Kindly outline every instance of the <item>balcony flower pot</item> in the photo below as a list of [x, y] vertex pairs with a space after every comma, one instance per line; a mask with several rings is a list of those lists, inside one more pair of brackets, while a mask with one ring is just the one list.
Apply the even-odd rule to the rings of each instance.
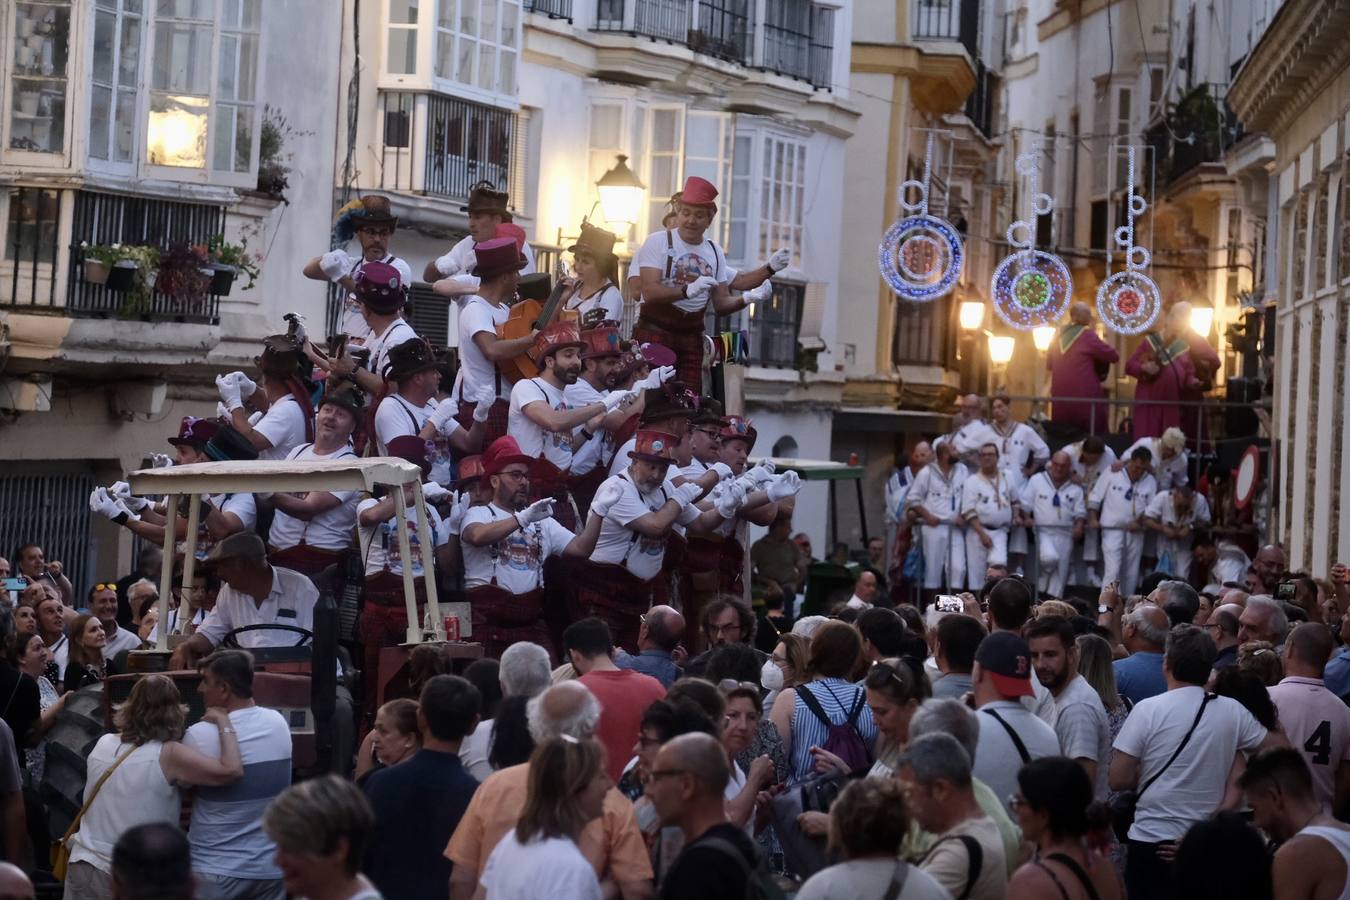
[[209, 294], [219, 296], [228, 296], [237, 275], [237, 271], [235, 267], [227, 265], [216, 264], [200, 270], [211, 278], [208, 290]]
[[86, 258], [83, 262], [84, 281], [90, 284], [105, 285], [109, 278], [110, 270], [108, 265], [99, 260]]
[[117, 262], [108, 273], [105, 282], [106, 289], [115, 292], [125, 292], [131, 287], [138, 271], [139, 265], [133, 261], [125, 260]]

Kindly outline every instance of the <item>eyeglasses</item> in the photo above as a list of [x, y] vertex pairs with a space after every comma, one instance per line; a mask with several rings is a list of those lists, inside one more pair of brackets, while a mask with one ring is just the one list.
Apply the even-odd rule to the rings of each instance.
[[741, 623], [736, 623], [720, 625], [716, 624], [709, 624], [707, 629], [710, 635], [718, 635], [729, 634], [732, 632], [740, 633], [742, 629]]
[[693, 430], [704, 435], [712, 441], [721, 441], [721, 436], [720, 432], [714, 429], [706, 428], [696, 428]]
[[1008, 806], [1015, 812], [1025, 805], [1027, 801], [1019, 794], [1012, 794], [1007, 799]]
[[521, 480], [529, 480], [531, 477], [528, 471], [506, 470], [497, 473], [502, 476], [508, 476], [514, 479]]
[[907, 689], [909, 685], [905, 678], [901, 676], [898, 668], [887, 662], [878, 660], [872, 663], [871, 671], [875, 671], [879, 670], [888, 677], [901, 685]]

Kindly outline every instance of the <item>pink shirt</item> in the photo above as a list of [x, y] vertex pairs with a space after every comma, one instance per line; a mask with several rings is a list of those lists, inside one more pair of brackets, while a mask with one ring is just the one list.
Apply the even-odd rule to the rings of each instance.
[[610, 776], [615, 782], [619, 780], [627, 763], [633, 756], [643, 714], [651, 703], [665, 697], [665, 688], [655, 678], [631, 670], [595, 670], [579, 677], [578, 681], [593, 692], [600, 704], [601, 714], [595, 738], [606, 747], [607, 755], [607, 766]]
[[1278, 712], [1279, 722], [1292, 747], [1303, 753], [1311, 769], [1315, 795], [1324, 808], [1330, 811], [1334, 802], [1336, 769], [1342, 760], [1350, 760], [1350, 707], [1324, 686], [1323, 680], [1289, 675], [1268, 691]]

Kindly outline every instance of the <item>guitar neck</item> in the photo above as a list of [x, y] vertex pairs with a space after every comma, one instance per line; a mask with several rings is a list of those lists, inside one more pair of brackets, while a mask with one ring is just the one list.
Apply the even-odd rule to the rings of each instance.
[[557, 313], [567, 286], [563, 279], [559, 279], [553, 287], [549, 296], [545, 302], [539, 316], [533, 324], [533, 328], [542, 330], [550, 323]]

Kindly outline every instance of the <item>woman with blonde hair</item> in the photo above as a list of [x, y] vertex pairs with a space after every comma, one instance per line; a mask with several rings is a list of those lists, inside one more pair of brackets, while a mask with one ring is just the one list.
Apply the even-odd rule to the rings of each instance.
[[186, 728], [186, 707], [175, 683], [163, 674], [149, 674], [135, 684], [127, 701], [118, 707], [113, 717], [117, 733], [103, 735], [88, 756], [83, 814], [78, 818], [78, 830], [68, 839], [71, 852], [64, 896], [68, 900], [101, 900], [112, 896], [112, 852], [117, 839], [130, 828], [145, 823], [178, 820], [181, 812], [179, 785], [221, 786], [236, 782], [243, 774], [239, 743], [224, 709], [208, 707], [202, 719], [219, 727], [221, 751], [219, 760], [202, 754], [180, 742]]
[[544, 895], [589, 900], [598, 900], [602, 895], [593, 867], [577, 847], [576, 840], [589, 822], [601, 816], [605, 794], [614, 785], [606, 772], [605, 750], [597, 741], [564, 735], [541, 742], [530, 757], [526, 799], [516, 827], [504, 836], [488, 858], [480, 882], [487, 900], [527, 900]]
[[1108, 724], [1112, 741], [1116, 737], [1131, 709], [1133, 704], [1118, 691], [1113, 664], [1113, 653], [1108, 641], [1096, 634], [1084, 634], [1075, 638], [1079, 654], [1079, 673], [1096, 691], [1108, 715]]

